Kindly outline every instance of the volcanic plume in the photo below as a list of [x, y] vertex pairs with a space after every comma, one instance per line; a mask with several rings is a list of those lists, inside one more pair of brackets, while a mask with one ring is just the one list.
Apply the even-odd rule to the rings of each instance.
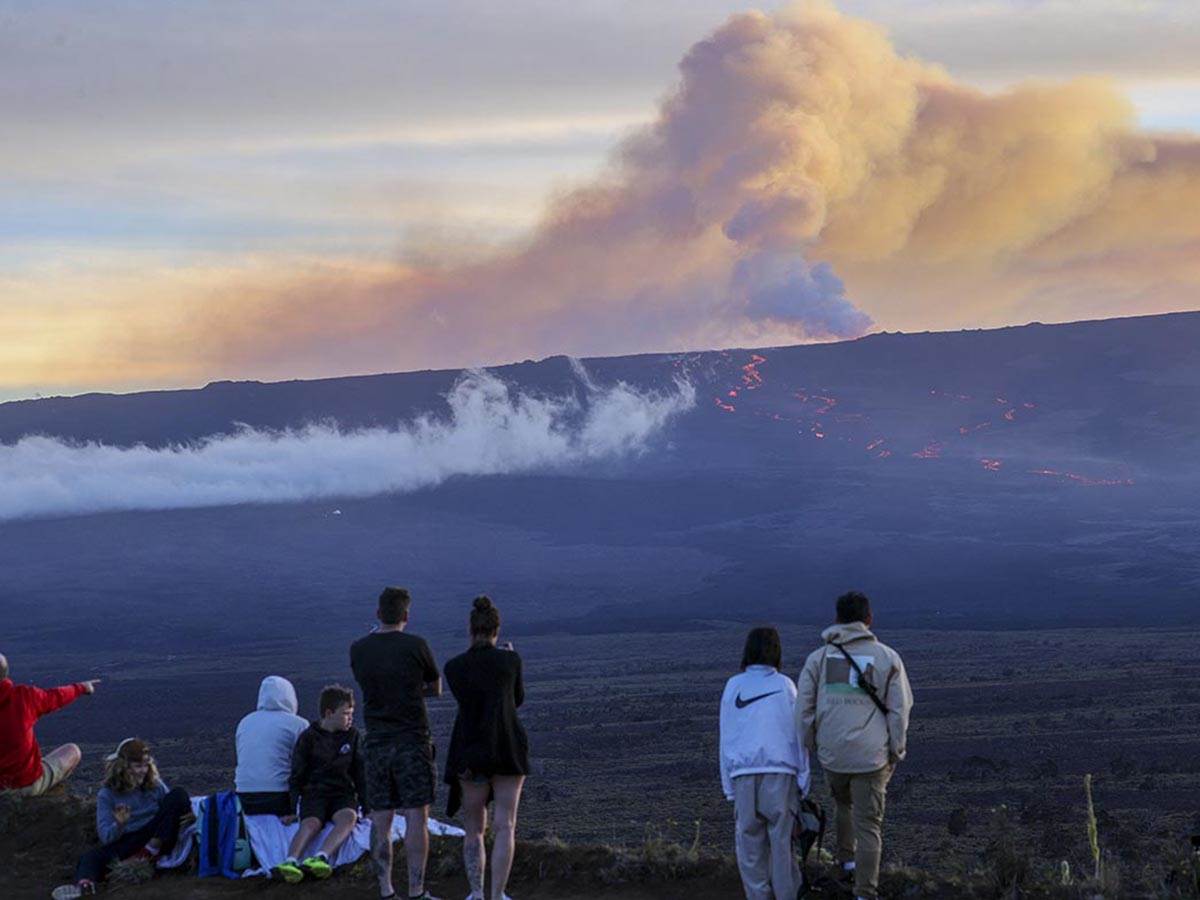
[[622, 142], [603, 175], [554, 199], [528, 239], [475, 264], [426, 267], [368, 280], [295, 285], [258, 304], [236, 294], [236, 314], [211, 301], [197, 346], [218, 365], [264, 374], [292, 374], [300, 352], [326, 370], [477, 364], [547, 353], [597, 354], [701, 346], [748, 346], [854, 337], [873, 327], [958, 327], [1184, 308], [1195, 303], [1200, 280], [1200, 143], [1192, 136], [1154, 136], [1135, 130], [1131, 105], [1102, 80], [1020, 85], [996, 94], [957, 83], [938, 66], [901, 56], [881, 29], [819, 3], [801, 3], [774, 14], [738, 14], [690, 49], [680, 64], [680, 82], [661, 104], [657, 119]]

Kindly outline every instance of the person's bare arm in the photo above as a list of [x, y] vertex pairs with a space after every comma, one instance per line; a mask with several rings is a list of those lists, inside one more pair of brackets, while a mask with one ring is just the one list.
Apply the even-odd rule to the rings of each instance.
[[422, 696], [430, 698], [436, 698], [441, 697], [443, 692], [442, 683], [442, 679], [439, 675], [437, 679], [424, 685], [422, 691]]

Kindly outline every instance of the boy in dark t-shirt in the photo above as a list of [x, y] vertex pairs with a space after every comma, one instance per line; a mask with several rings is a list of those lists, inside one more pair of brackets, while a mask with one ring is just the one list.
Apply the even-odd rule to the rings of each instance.
[[362, 692], [366, 726], [365, 752], [368, 803], [372, 811], [372, 857], [378, 875], [381, 898], [394, 895], [391, 879], [392, 859], [391, 828], [395, 810], [402, 810], [406, 820], [405, 846], [408, 865], [408, 897], [432, 899], [423, 886], [428, 849], [428, 812], [434, 796], [437, 769], [424, 698], [441, 696], [441, 677], [429, 645], [418, 636], [405, 633], [411, 599], [406, 589], [388, 586], [380, 595], [377, 612], [379, 630], [355, 642], [350, 650], [351, 668]]

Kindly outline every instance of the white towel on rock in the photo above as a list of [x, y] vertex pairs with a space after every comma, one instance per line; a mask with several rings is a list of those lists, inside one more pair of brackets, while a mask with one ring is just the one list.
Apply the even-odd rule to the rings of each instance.
[[[298, 823], [284, 825], [278, 817], [270, 815], [245, 816], [246, 831], [260, 868], [247, 870], [242, 877], [269, 875], [271, 868], [286, 860], [289, 845], [299, 827]], [[359, 822], [332, 861], [335, 868], [353, 863], [369, 851], [371, 826], [368, 819]], [[192, 825], [182, 832], [172, 853], [157, 862], [159, 868], [176, 868], [187, 862], [198, 832], [197, 825]], [[429, 823], [429, 834], [450, 837], [464, 837], [464, 830], [430, 818]], [[398, 814], [393, 821], [392, 832], [393, 841], [404, 839], [406, 827], [404, 817]], [[300, 856], [303, 857], [315, 852], [332, 826], [327, 824]], [[192, 797], [192, 809], [199, 819], [202, 797]]]

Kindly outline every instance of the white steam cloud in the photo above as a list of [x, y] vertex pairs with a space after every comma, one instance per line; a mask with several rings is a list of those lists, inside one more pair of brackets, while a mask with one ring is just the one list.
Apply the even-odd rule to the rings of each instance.
[[598, 388], [577, 365], [586, 396], [538, 397], [516, 392], [494, 375], [478, 370], [465, 373], [448, 395], [449, 419], [423, 417], [397, 427], [346, 431], [326, 423], [277, 433], [244, 427], [235, 434], [160, 449], [72, 443], [41, 436], [28, 436], [11, 445], [0, 445], [0, 520], [106, 511], [164, 509], [307, 500], [324, 497], [360, 497], [432, 487], [455, 475], [490, 475], [545, 470], [642, 451], [648, 439], [674, 417], [695, 406], [694, 386], [680, 380], [670, 392], [640, 392], [622, 382]]

